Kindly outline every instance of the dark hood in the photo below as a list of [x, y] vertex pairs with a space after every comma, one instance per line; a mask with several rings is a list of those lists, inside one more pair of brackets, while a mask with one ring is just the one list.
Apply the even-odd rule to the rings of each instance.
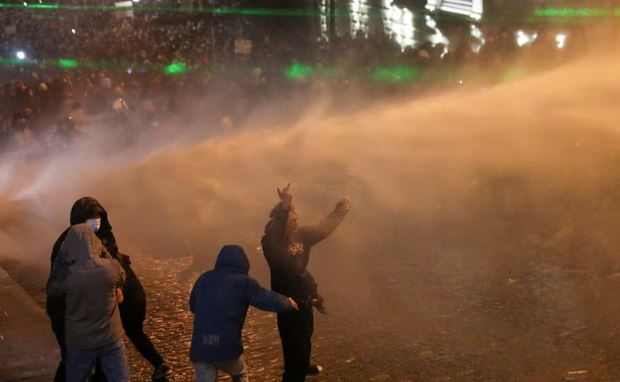
[[70, 225], [82, 224], [87, 220], [97, 216], [101, 217], [101, 225], [96, 234], [102, 241], [104, 245], [110, 254], [116, 258], [118, 251], [115, 238], [112, 232], [112, 227], [109, 221], [107, 212], [99, 202], [99, 201], [92, 197], [82, 197], [73, 204], [70, 215]]
[[99, 216], [101, 217], [101, 228], [111, 229], [110, 223], [109, 223], [106, 210], [103, 207], [95, 198], [89, 197], [82, 197], [73, 204], [70, 214], [70, 225], [82, 224], [86, 222], [86, 220]]
[[100, 240], [99, 240], [90, 226], [86, 224], [79, 224], [71, 226], [65, 239], [62, 244], [61, 251], [66, 251], [67, 260], [78, 263], [93, 259], [100, 258], [101, 253], [103, 248]]
[[225, 245], [221, 250], [218, 256], [215, 267], [216, 270], [225, 269], [240, 273], [249, 273], [250, 268], [250, 264], [246, 254], [243, 248], [237, 245]]

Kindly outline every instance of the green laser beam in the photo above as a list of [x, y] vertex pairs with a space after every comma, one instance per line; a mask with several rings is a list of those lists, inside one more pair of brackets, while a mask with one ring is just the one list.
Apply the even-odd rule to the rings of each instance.
[[421, 72], [419, 68], [411, 66], [397, 66], [395, 67], [377, 67], [371, 72], [370, 79], [377, 82], [392, 83], [401, 83], [412, 82], [416, 80], [419, 76]]
[[165, 73], [168, 75], [177, 75], [187, 73], [189, 70], [187, 65], [183, 62], [178, 62], [178, 61], [170, 64], [165, 67]]
[[25, 3], [21, 5], [25, 8], [40, 9], [58, 9], [60, 5], [56, 4], [31, 4]]
[[[0, 9], [10, 9], [26, 11], [62, 10], [73, 11], [96, 11], [121, 12], [130, 10], [136, 13], [180, 13], [224, 15], [269, 16], [304, 17], [317, 17], [350, 18], [352, 12], [348, 9], [338, 9], [329, 12], [325, 11], [301, 9], [251, 8], [235, 8], [217, 7], [195, 8], [183, 7], [132, 5], [122, 6], [74, 4], [51, 4], [29, 3], [0, 3]], [[518, 17], [527, 22], [534, 22], [538, 19], [545, 19], [549, 21], [566, 20], [580, 21], [589, 18], [599, 18], [607, 16], [620, 16], [620, 8], [590, 8], [565, 7], [561, 8], [539, 8], [529, 15], [504, 13], [498, 14], [485, 13], [483, 18], [487, 21], [500, 21], [508, 17]], [[364, 17], [381, 19], [385, 17], [385, 9], [372, 9], [364, 12]], [[448, 13], [438, 15], [443, 18], [450, 18], [455, 15]]]
[[[566, 7], [564, 8], [540, 8], [535, 10], [535, 16], [540, 17], [601, 17], [608, 16], [612, 14], [611, 10], [603, 8], [574, 8]], [[616, 8], [613, 13], [617, 14], [620, 8]]]
[[[155, 6], [116, 6], [94, 5], [41, 4], [22, 4], [0, 3], [0, 9], [29, 10], [47, 10], [52, 9], [74, 11], [100, 11], [121, 12], [131, 10], [136, 13], [196, 13], [222, 15], [230, 15], [234, 14], [260, 16], [326, 16], [327, 12], [304, 10], [306, 9], [244, 8], [210, 7], [202, 8], [173, 7]], [[340, 17], [349, 16], [349, 10], [336, 10], [333, 14], [334, 17]], [[382, 11], [368, 11], [369, 17], [382, 17]]]
[[[314, 66], [300, 62], [296, 62], [283, 70], [282, 75], [289, 80], [294, 81], [298, 79], [340, 80], [355, 77], [363, 81], [370, 81], [375, 83], [396, 84], [402, 85], [414, 83], [419, 81], [424, 82], [449, 83], [460, 77], [459, 73], [466, 72], [455, 67], [429, 68], [423, 69], [419, 67], [406, 65], [392, 66], [376, 66], [370, 69], [364, 69], [351, 72], [344, 72], [341, 67], [320, 65]], [[66, 70], [73, 70], [77, 68], [94, 70], [107, 69], [126, 71], [130, 68], [135, 71], [145, 70], [156, 73], [162, 73], [170, 76], [187, 74], [192, 72], [197, 73], [207, 71], [212, 75], [218, 72], [208, 65], [190, 66], [186, 63], [178, 61], [173, 62], [167, 65], [159, 64], [142, 64], [122, 62], [103, 62], [84, 60], [78, 60], [71, 58], [45, 59], [40, 60], [0, 57], [0, 65], [8, 65], [23, 66], [32, 65], [56, 67]], [[498, 79], [505, 81], [517, 80], [533, 72], [519, 67], [507, 68], [500, 73]]]
[[[82, 69], [91, 69], [95, 70], [106, 69], [114, 69], [126, 71], [130, 68], [134, 70], [142, 69], [157, 73], [163, 73], [170, 76], [180, 75], [204, 69], [204, 65], [192, 68], [187, 63], [176, 61], [166, 65], [157, 64], [141, 65], [124, 62], [113, 62], [82, 60], [78, 60], [71, 58], [47, 59], [21, 59], [0, 57], [0, 64], [20, 66], [43, 65], [51, 67], [56, 67], [67, 70]], [[299, 62], [295, 62], [283, 71], [284, 77], [290, 80], [317, 78], [324, 79], [334, 79], [342, 77], [343, 73], [340, 68], [321, 65], [314, 66]], [[403, 83], [415, 81], [422, 71], [417, 67], [405, 66], [395, 67], [378, 67], [372, 70], [368, 79], [376, 82], [393, 83]], [[368, 74], [360, 74], [365, 78]]]
[[73, 69], [71, 68], [76, 68], [78, 67], [78, 63], [77, 60], [73, 59], [61, 58], [59, 59], [58, 60], [58, 66], [62, 68]]
[[117, 61], [113, 62], [107, 61], [78, 60], [71, 58], [45, 59], [20, 59], [12, 57], [0, 57], [0, 65], [29, 66], [33, 66], [40, 65], [70, 70], [79, 68], [84, 69], [101, 70], [101, 69], [126, 71], [130, 69], [135, 70], [143, 69], [153, 72], [163, 73], [167, 75], [175, 75], [187, 73], [190, 69], [187, 64], [180, 62], [174, 62], [168, 65], [156, 64], [138, 64], [129, 62]]

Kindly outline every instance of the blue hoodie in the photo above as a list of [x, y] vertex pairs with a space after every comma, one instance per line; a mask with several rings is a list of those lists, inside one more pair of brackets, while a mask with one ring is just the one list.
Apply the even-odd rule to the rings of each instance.
[[291, 309], [288, 298], [284, 296], [263, 288], [259, 285], [257, 281], [248, 275], [250, 264], [242, 247], [234, 245], [227, 245], [222, 248], [218, 256], [214, 270], [209, 271], [201, 275], [196, 282], [192, 290], [189, 301], [190, 309], [194, 315], [193, 333], [190, 354], [190, 358], [193, 362], [202, 361], [211, 362], [231, 360], [238, 358], [243, 352], [241, 334], [249, 305], [266, 311], [283, 312]]

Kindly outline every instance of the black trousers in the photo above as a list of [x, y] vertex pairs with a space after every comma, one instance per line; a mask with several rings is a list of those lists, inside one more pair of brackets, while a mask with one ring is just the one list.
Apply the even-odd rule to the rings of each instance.
[[285, 370], [283, 375], [282, 382], [305, 382], [306, 372], [310, 364], [311, 348], [311, 339], [313, 332], [313, 308], [311, 304], [304, 303], [299, 305], [299, 310], [285, 313], [279, 313], [277, 317], [279, 334], [281, 339], [283, 351], [284, 365]]
[[157, 351], [149, 337], [144, 333], [144, 322], [146, 315], [146, 297], [143, 298], [131, 298], [123, 302], [120, 306], [120, 313], [123, 326], [126, 335], [136, 348], [142, 355], [153, 367], [157, 367], [165, 362]]
[[[50, 316], [51, 322], [52, 330], [55, 336], [61, 351], [61, 359], [57, 368], [54, 379], [54, 382], [65, 382], [66, 379], [65, 364], [66, 353], [67, 351], [65, 343], [65, 327], [64, 320], [51, 318]], [[49, 313], [49, 303], [48, 305], [48, 315]]]

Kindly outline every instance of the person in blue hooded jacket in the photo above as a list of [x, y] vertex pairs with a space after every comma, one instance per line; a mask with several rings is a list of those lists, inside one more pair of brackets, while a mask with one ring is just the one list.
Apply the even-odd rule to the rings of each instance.
[[220, 250], [214, 269], [202, 274], [195, 283], [189, 299], [190, 310], [194, 315], [194, 321], [190, 355], [196, 374], [196, 382], [216, 382], [218, 370], [229, 373], [235, 382], [248, 382], [247, 370], [243, 355], [243, 345], [241, 335], [248, 309], [250, 305], [262, 310], [274, 312], [284, 312], [298, 309], [296, 302], [292, 299], [261, 287], [257, 281], [249, 276], [250, 264], [243, 248], [237, 245], [226, 245]]

